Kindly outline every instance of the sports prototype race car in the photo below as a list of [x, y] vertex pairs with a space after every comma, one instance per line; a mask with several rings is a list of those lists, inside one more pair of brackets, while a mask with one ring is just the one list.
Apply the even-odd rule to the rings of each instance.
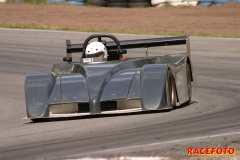
[[[63, 58], [63, 63], [53, 65], [51, 71], [43, 72], [32, 72], [27, 74], [25, 82], [25, 94], [27, 115], [32, 121], [36, 121], [57, 117], [67, 117], [108, 113], [115, 113], [136, 112], [153, 110], [168, 109], [185, 104], [190, 103], [192, 94], [192, 84], [195, 80], [194, 71], [190, 56], [190, 40], [188, 35], [184, 36], [129, 40], [119, 41], [116, 37], [110, 34], [95, 34], [88, 37], [83, 44], [71, 44], [71, 40], [67, 40], [67, 47], [66, 45], [67, 56]], [[148, 47], [169, 46], [171, 45], [186, 45], [186, 53], [173, 54], [169, 55], [149, 57]], [[124, 54], [127, 54], [127, 49], [134, 48], [145, 48], [141, 58], [125, 58]], [[82, 58], [77, 62], [72, 62], [72, 53], [80, 53]], [[94, 40], [95, 38], [96, 42], [90, 42]], [[103, 38], [109, 41], [103, 40]]]

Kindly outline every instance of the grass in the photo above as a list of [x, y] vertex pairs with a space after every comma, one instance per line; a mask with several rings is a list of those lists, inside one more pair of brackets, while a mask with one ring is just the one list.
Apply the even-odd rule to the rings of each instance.
[[48, 30], [55, 30], [68, 31], [85, 32], [94, 32], [111, 33], [115, 33], [132, 34], [140, 34], [157, 35], [185, 35], [185, 32], [176, 32], [172, 33], [164, 31], [154, 32], [148, 31], [132, 30], [128, 29], [120, 30], [100, 29], [96, 28], [71, 28], [60, 26], [41, 26], [33, 23], [31, 24], [0, 24], [0, 28], [10, 28], [27, 29], [31, 29]]
[[[26, 29], [30, 29], [49, 30], [70, 31], [83, 32], [90, 32], [113, 33], [132, 34], [137, 34], [156, 35], [169, 35], [176, 36], [185, 35], [185, 31], [168, 32], [166, 31], [154, 31], [134, 30], [130, 29], [114, 30], [107, 29], [91, 28], [70, 28], [62, 26], [41, 26], [34, 23], [28, 24], [8, 24], [0, 23], [0, 28], [11, 28]], [[11, 4], [18, 3], [28, 4], [41, 5], [47, 5], [51, 4], [56, 5], [68, 5], [65, 3], [48, 3], [47, 0], [7, 0], [6, 4], [7, 3]], [[219, 35], [207, 33], [200, 33], [198, 34], [191, 34], [191, 36], [210, 37], [230, 38], [240, 38], [240, 32], [239, 34], [229, 35]], [[167, 8], [172, 6], [169, 4], [171, 3], [165, 3], [163, 7]], [[92, 6], [86, 4], [85, 6], [90, 7]], [[21, 1], [22, 2], [17, 2], [17, 1]]]
[[[41, 26], [33, 23], [31, 24], [1, 24], [0, 22], [0, 28], [9, 28], [28, 29], [49, 30], [69, 31], [82, 32], [89, 32], [108, 33], [113, 33], [132, 34], [137, 34], [156, 35], [167, 35], [178, 36], [185, 35], [185, 31], [170, 32], [164, 31], [156, 31], [158, 32], [150, 31], [132, 30], [131, 29], [117, 30], [104, 29], [92, 28], [70, 28], [62, 26]], [[206, 33], [201, 33], [197, 34], [191, 34], [191, 36], [210, 37], [229, 38], [240, 38], [240, 34], [230, 35], [217, 35]]]

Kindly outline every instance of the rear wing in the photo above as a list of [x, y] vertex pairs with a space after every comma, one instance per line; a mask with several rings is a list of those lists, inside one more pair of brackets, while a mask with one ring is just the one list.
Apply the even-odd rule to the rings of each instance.
[[[129, 40], [125, 40], [119, 41], [122, 50], [123, 49], [144, 48], [145, 48], [161, 46], [180, 45], [186, 45], [187, 54], [190, 56], [190, 42], [188, 32], [186, 32], [186, 36], [169, 37], [153, 38], [145, 39]], [[71, 42], [70, 40], [66, 40], [66, 45], [67, 45], [66, 49], [67, 57], [71, 58], [72, 57], [71, 53], [82, 52], [83, 52], [84, 48], [83, 49], [84, 44], [71, 44]], [[116, 41], [110, 41], [105, 43], [106, 47], [109, 50], [114, 50], [119, 48], [115, 42]]]

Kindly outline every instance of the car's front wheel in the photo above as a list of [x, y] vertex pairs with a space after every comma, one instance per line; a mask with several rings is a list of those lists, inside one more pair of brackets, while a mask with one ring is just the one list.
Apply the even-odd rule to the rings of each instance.
[[187, 80], [188, 94], [188, 101], [185, 103], [190, 104], [192, 95], [192, 90], [191, 77], [191, 73], [189, 64], [187, 64]]
[[177, 102], [176, 98], [176, 94], [175, 81], [173, 76], [170, 70], [169, 69], [168, 76], [168, 88], [169, 102], [171, 108], [175, 108], [173, 107], [176, 106], [176, 100]]

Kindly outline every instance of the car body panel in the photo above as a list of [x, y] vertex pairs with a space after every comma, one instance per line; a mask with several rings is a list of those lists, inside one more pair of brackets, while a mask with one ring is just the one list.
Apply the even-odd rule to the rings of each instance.
[[167, 99], [166, 81], [167, 77], [166, 78], [167, 72], [167, 64], [148, 64], [150, 65], [146, 65], [143, 67], [140, 79], [140, 84], [141, 96], [142, 106], [143, 110], [147, 110], [165, 108], [170, 108], [170, 107], [167, 101], [168, 97]]
[[141, 97], [139, 83], [140, 85], [140, 75], [141, 71], [136, 71], [133, 78], [131, 82], [131, 84], [128, 95], [128, 99], [137, 99]]
[[131, 71], [133, 72], [129, 71], [131, 72], [122, 72], [118, 73], [111, 78], [106, 85], [104, 89], [103, 93], [101, 97], [101, 101], [111, 100], [122, 99], [127, 99], [128, 97], [128, 93], [131, 83], [132, 80], [134, 75], [135, 75], [135, 72]]
[[89, 101], [89, 97], [86, 84], [85, 78], [80, 74], [75, 74], [73, 75], [65, 75], [61, 76], [61, 87], [62, 103], [66, 103], [83, 102], [87, 102]]

